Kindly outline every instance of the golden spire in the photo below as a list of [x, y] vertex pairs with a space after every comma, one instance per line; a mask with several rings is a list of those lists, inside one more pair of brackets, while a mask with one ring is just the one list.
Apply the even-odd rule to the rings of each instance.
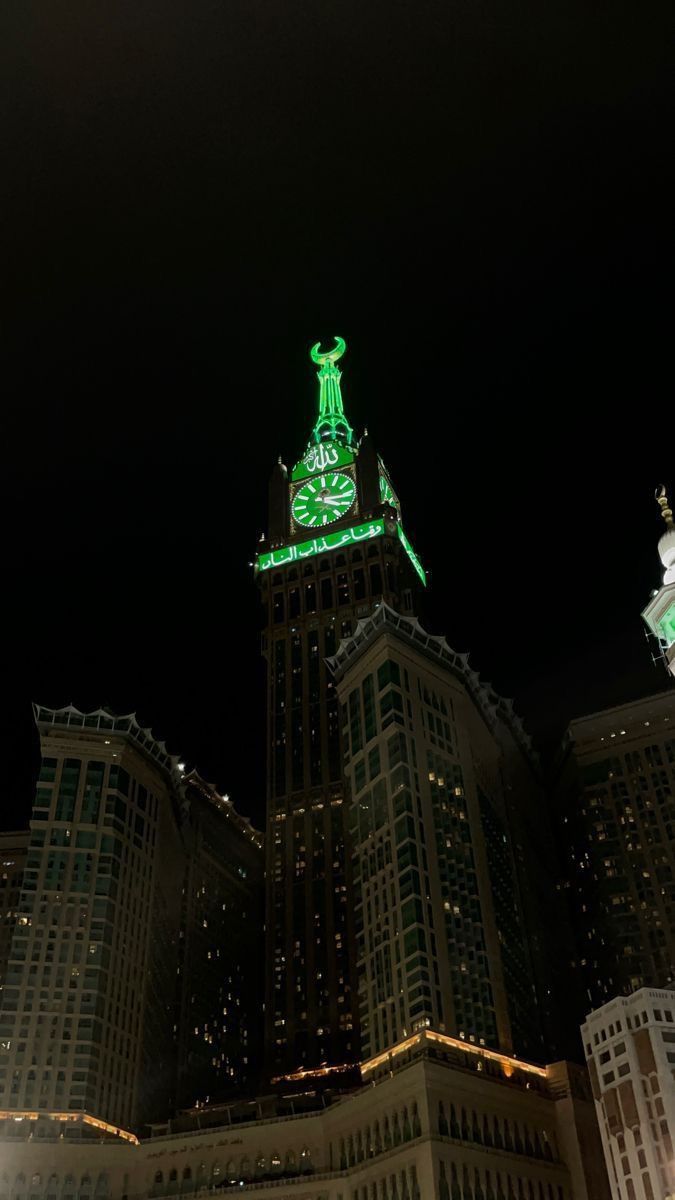
[[658, 504], [661, 509], [661, 514], [668, 529], [674, 528], [673, 519], [673, 514], [672, 510], [669, 506], [666, 490], [664, 484], [655, 491], [655, 497]]

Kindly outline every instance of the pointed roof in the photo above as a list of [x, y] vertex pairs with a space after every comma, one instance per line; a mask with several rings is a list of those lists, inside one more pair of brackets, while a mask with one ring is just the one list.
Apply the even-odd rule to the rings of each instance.
[[340, 384], [341, 374], [336, 362], [344, 353], [346, 346], [344, 339], [336, 336], [334, 350], [322, 352], [320, 348], [321, 342], [317, 343], [310, 349], [310, 356], [313, 362], [319, 366], [318, 376], [319, 382], [319, 412], [311, 437], [316, 444], [322, 441], [332, 441], [351, 447], [353, 440], [353, 431], [344, 413]]

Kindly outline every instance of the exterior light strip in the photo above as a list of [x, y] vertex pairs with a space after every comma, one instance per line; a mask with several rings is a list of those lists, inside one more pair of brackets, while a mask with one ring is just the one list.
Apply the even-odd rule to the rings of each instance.
[[507, 1076], [511, 1075], [515, 1070], [524, 1071], [547, 1079], [547, 1069], [520, 1060], [511, 1056], [430, 1030], [423, 1030], [397, 1044], [381, 1054], [361, 1064], [361, 1074], [366, 1074], [403, 1052], [426, 1040], [436, 1042], [448, 1047], [470, 1053], [480, 1058], [492, 1060], [501, 1064]]
[[275, 1085], [282, 1082], [297, 1081], [323, 1077], [334, 1074], [358, 1070], [358, 1063], [346, 1063], [344, 1064], [321, 1067], [313, 1069], [300, 1069], [297, 1071], [289, 1074], [273, 1077], [270, 1082]]
[[78, 1113], [51, 1111], [44, 1111], [38, 1112], [22, 1110], [0, 1110], [0, 1120], [12, 1120], [16, 1121], [25, 1120], [33, 1121], [46, 1117], [52, 1120], [72, 1123], [81, 1122], [116, 1136], [134, 1145], [139, 1145], [139, 1139], [132, 1133], [110, 1124], [102, 1120], [85, 1113]]
[[[352, 544], [356, 544], [386, 534], [384, 518], [376, 518], [368, 522], [343, 530], [325, 534], [306, 542], [290, 544], [275, 550], [257, 555], [257, 570], [262, 571], [285, 566], [291, 563]], [[400, 526], [396, 525], [396, 532], [422, 582], [426, 585], [426, 574], [408, 539]]]

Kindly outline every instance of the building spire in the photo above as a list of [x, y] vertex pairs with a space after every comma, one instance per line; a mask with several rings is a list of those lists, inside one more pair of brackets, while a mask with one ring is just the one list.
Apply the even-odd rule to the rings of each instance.
[[655, 496], [657, 503], [661, 509], [661, 514], [668, 530], [673, 528], [673, 512], [669, 505], [668, 499], [665, 486], [663, 485], [655, 491]]
[[344, 339], [336, 336], [334, 349], [323, 353], [320, 349], [321, 343], [316, 343], [310, 351], [310, 357], [320, 368], [318, 372], [319, 386], [319, 413], [312, 434], [313, 442], [318, 443], [324, 441], [335, 441], [344, 445], [351, 446], [353, 439], [353, 431], [344, 414], [340, 385], [341, 373], [336, 364], [345, 351], [346, 345]]

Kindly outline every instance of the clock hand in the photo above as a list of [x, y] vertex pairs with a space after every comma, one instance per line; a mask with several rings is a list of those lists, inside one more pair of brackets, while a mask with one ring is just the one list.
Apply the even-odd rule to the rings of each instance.
[[335, 505], [341, 505], [344, 501], [340, 499], [332, 499], [328, 497], [322, 497], [322, 502], [326, 504]]

